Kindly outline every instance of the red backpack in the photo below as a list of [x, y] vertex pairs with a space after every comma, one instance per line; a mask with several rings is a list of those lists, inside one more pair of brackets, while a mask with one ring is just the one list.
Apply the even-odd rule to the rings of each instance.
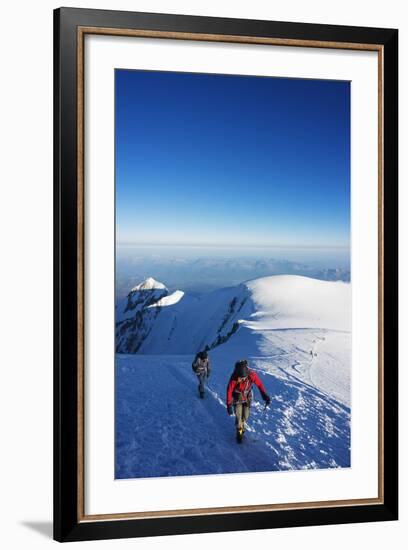
[[236, 383], [233, 393], [234, 399], [237, 402], [246, 402], [252, 400], [252, 381], [249, 373], [245, 379], [241, 379], [240, 381]]

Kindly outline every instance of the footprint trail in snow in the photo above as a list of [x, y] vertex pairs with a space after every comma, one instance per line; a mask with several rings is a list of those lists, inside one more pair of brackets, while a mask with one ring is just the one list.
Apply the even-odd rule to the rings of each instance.
[[[332, 355], [333, 346], [346, 347], [347, 339], [343, 333], [305, 329], [301, 331], [275, 331], [264, 334], [264, 352], [271, 351], [270, 356], [250, 356], [250, 364], [261, 377], [272, 400], [270, 405], [266, 410], [256, 389], [243, 445], [236, 445], [233, 418], [227, 416], [225, 402], [225, 391], [234, 361], [233, 352], [226, 344], [210, 354], [213, 367], [204, 401], [198, 398], [196, 377], [191, 369], [192, 356], [116, 355], [116, 478], [151, 477], [346, 467], [350, 466], [350, 412], [347, 401], [347, 382], [343, 390], [336, 379], [342, 376], [341, 354]], [[276, 351], [285, 347], [285, 353]]]

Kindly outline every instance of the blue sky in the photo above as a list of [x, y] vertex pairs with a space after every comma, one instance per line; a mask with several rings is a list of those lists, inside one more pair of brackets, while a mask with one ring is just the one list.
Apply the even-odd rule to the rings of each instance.
[[350, 227], [350, 86], [348, 82], [259, 77], [140, 71], [116, 70], [115, 78], [116, 112], [116, 237], [118, 243], [209, 246], [349, 247]]

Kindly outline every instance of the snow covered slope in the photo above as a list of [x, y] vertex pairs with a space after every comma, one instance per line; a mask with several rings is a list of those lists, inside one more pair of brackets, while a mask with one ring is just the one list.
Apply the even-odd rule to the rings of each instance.
[[[304, 277], [287, 275], [266, 277], [210, 293], [198, 298], [177, 291], [172, 294], [161, 284], [146, 285], [154, 288], [132, 290], [117, 317], [118, 351], [127, 351], [125, 355], [118, 353], [116, 361], [116, 474], [117, 478], [345, 467], [350, 466], [351, 287], [349, 283], [320, 281]], [[246, 357], [251, 366], [261, 377], [272, 400], [270, 407], [265, 411], [257, 392], [243, 446], [235, 443], [233, 420], [227, 416], [225, 401], [226, 387], [235, 362]], [[206, 399], [198, 400], [197, 381], [190, 367], [195, 351], [208, 347], [212, 368]], [[128, 300], [136, 313], [129, 315]]]
[[[116, 433], [115, 478], [150, 477], [312, 469], [342, 468], [350, 466], [350, 409], [329, 393], [313, 385], [313, 379], [303, 381], [296, 371], [297, 360], [300, 370], [307, 368], [307, 363], [302, 363], [302, 354], [290, 351], [287, 357], [277, 358], [279, 347], [271, 357], [249, 357], [250, 365], [260, 376], [271, 399], [271, 404], [266, 410], [256, 388], [243, 445], [238, 445], [235, 440], [234, 418], [227, 415], [225, 402], [226, 388], [232, 369], [231, 356], [220, 346], [210, 353], [213, 368], [204, 399], [199, 399], [196, 378], [191, 369], [192, 355], [116, 355]], [[312, 341], [313, 334], [303, 334], [291, 346], [304, 345]], [[328, 368], [337, 367], [334, 362], [326, 364]]]
[[300, 276], [282, 275], [257, 279], [246, 284], [253, 303], [255, 312], [251, 317], [251, 321], [248, 325], [258, 329], [263, 327], [268, 328], [321, 328], [341, 330], [350, 330], [351, 320], [351, 285], [340, 281], [335, 282], [318, 280]]

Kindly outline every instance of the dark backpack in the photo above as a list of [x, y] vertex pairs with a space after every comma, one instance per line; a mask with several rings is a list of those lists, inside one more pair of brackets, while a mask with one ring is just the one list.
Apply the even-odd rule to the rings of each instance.
[[196, 354], [195, 358], [192, 364], [192, 368], [195, 373], [197, 373], [200, 369], [200, 364], [201, 360], [200, 353], [199, 353], [197, 354]]

